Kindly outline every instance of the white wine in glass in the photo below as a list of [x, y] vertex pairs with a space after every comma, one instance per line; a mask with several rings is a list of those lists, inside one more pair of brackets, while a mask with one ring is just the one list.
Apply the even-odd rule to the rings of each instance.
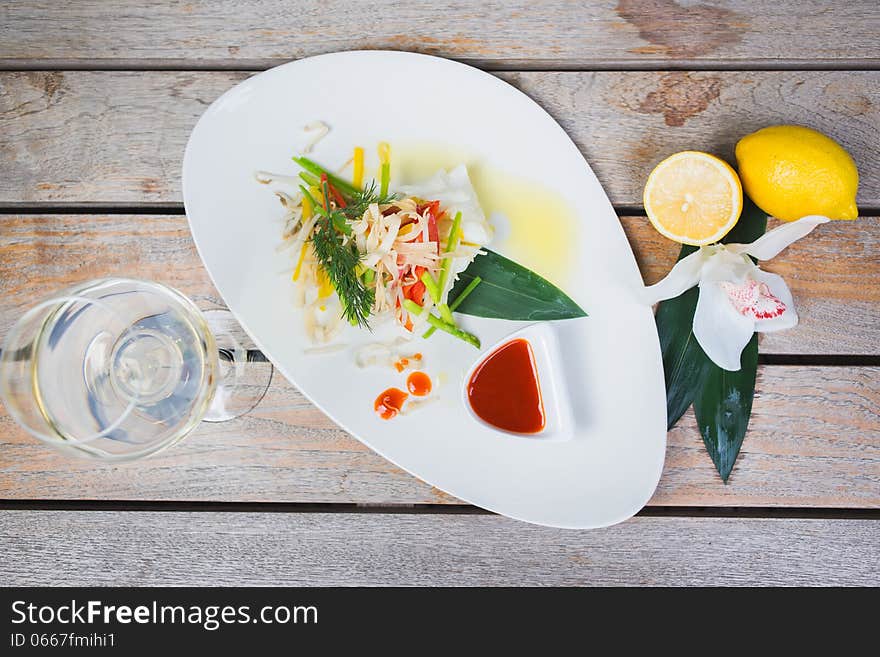
[[134, 279], [114, 278], [89, 282], [67, 290], [27, 311], [6, 335], [0, 355], [0, 394], [10, 415], [32, 435], [49, 444], [69, 452], [109, 460], [129, 460], [151, 455], [181, 440], [201, 421], [221, 421], [242, 415], [256, 406], [268, 386], [272, 371], [269, 364], [248, 362], [248, 339], [228, 310], [202, 311], [184, 295], [162, 284]]

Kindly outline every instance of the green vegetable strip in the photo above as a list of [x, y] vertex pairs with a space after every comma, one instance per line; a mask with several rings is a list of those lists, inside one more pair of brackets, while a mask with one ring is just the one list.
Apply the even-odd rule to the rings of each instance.
[[[462, 216], [461, 212], [457, 212], [454, 218], [452, 226], [447, 240], [447, 244], [445, 249], [445, 253], [449, 253], [454, 252], [458, 245], [461, 221]], [[452, 257], [445, 257], [441, 264], [441, 271], [439, 285], [441, 293], [445, 288], [449, 278], [449, 274], [451, 267]]]
[[298, 187], [304, 196], [309, 198], [311, 202], [312, 206], [314, 212], [319, 213], [321, 212], [322, 206], [318, 203], [305, 186], [301, 185]]
[[312, 174], [305, 171], [300, 171], [299, 176], [307, 185], [317, 187], [319, 186], [320, 182], [318, 177]]
[[[475, 336], [441, 320], [441, 319], [429, 313], [426, 316], [427, 321], [433, 327], [444, 331], [455, 337], [464, 341], [479, 349], [481, 344], [479, 339]], [[413, 301], [406, 299], [403, 303], [405, 309], [409, 312], [415, 315], [421, 315], [424, 309]]]
[[375, 271], [372, 269], [367, 269], [363, 275], [363, 281], [366, 283], [372, 283], [375, 278]]
[[440, 304], [441, 293], [441, 289], [437, 282], [431, 274], [425, 271], [420, 280], [423, 282], [432, 300], [437, 306], [443, 320], [448, 323], [454, 326], [455, 322], [451, 312], [446, 304]]
[[380, 196], [387, 196], [390, 180], [390, 163], [385, 163], [381, 165], [380, 176]]
[[437, 304], [438, 311], [439, 311], [442, 319], [446, 322], [450, 324], [455, 325], [455, 321], [452, 312], [447, 304]]
[[425, 285], [428, 292], [432, 300], [435, 304], [439, 303], [441, 292], [437, 282], [431, 274], [427, 270], [421, 275], [421, 280]]
[[[454, 218], [445, 249], [445, 253], [451, 253], [457, 248], [459, 237], [461, 221], [461, 212], [457, 212]], [[450, 273], [452, 261], [452, 257], [445, 257], [441, 263], [438, 286], [439, 294], [441, 297], [447, 285]], [[452, 312], [447, 304], [439, 303], [439, 300], [434, 300], [442, 317], [447, 323], [455, 324]]]
[[450, 305], [450, 310], [455, 311], [458, 307], [466, 298], [482, 281], [481, 277], [477, 276], [472, 280]]
[[326, 174], [329, 182], [338, 190], [345, 195], [350, 196], [354, 196], [359, 194], [363, 191], [356, 187], [346, 180], [327, 170], [311, 160], [305, 157], [292, 157], [293, 161], [307, 171], [317, 176], [322, 174]]
[[[478, 275], [469, 283], [449, 306], [450, 311], [455, 311], [456, 309], [475, 288], [483, 281]], [[432, 336], [437, 329], [433, 326], [427, 330], [423, 336], [423, 338], [428, 338]]]

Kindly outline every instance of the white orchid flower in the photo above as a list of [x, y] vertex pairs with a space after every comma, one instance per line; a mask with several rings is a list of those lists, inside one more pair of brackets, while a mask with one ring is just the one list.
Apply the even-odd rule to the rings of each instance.
[[742, 352], [754, 332], [772, 332], [794, 327], [798, 320], [790, 290], [780, 276], [763, 271], [748, 256], [764, 261], [774, 257], [792, 243], [807, 235], [818, 225], [830, 221], [827, 217], [817, 215], [804, 217], [771, 230], [750, 244], [717, 244], [703, 247], [678, 262], [663, 280], [644, 289], [644, 301], [649, 304], [676, 297], [695, 285], [699, 285], [699, 296], [693, 320], [694, 336], [709, 358], [724, 370], [739, 371]]

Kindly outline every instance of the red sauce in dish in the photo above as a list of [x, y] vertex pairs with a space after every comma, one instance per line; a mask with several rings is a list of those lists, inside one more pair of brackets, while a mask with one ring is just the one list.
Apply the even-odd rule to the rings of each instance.
[[412, 395], [419, 396], [424, 396], [429, 394], [432, 389], [432, 383], [430, 377], [422, 371], [415, 371], [410, 374], [407, 379], [407, 388]]
[[396, 416], [400, 411], [403, 404], [409, 395], [405, 392], [396, 388], [389, 388], [380, 394], [376, 399], [374, 404], [374, 408], [377, 414], [384, 420], [389, 420]]
[[489, 355], [475, 370], [468, 384], [468, 399], [475, 413], [487, 423], [504, 430], [518, 433], [531, 434], [541, 431], [546, 423], [536, 365], [531, 345], [525, 339], [515, 339], [503, 345]]

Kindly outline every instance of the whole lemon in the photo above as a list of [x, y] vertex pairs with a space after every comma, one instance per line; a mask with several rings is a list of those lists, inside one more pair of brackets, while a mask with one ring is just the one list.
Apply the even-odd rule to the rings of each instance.
[[746, 193], [762, 211], [785, 221], [794, 221], [804, 216], [818, 214], [834, 219], [855, 219], [859, 215], [855, 200], [858, 183], [858, 173], [855, 163], [846, 150], [830, 137], [807, 127], [792, 125], [778, 125], [761, 129], [742, 138], [736, 145], [735, 152], [741, 180]]

